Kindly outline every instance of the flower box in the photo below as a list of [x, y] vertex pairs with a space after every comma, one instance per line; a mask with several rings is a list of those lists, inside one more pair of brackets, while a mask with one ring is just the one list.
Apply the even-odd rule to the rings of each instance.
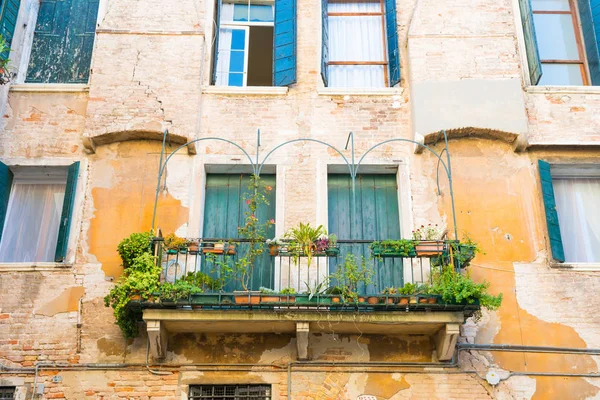
[[442, 254], [444, 250], [444, 241], [432, 240], [425, 240], [419, 241], [415, 244], [415, 251], [418, 257], [431, 257], [438, 256]]

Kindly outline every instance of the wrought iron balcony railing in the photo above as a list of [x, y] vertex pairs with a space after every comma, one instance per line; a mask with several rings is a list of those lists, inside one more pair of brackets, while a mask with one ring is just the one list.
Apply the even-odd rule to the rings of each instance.
[[243, 239], [202, 238], [190, 240], [191, 245], [176, 249], [164, 249], [162, 244], [157, 246], [156, 256], [163, 271], [162, 281], [173, 283], [183, 280], [196, 288], [188, 297], [180, 298], [142, 299], [146, 308], [162, 307], [247, 308], [333, 308], [354, 309], [358, 308], [381, 309], [417, 309], [478, 310], [477, 304], [443, 304], [440, 297], [427, 290], [434, 275], [443, 265], [453, 263], [460, 268], [453, 254], [459, 242], [453, 241], [423, 242], [415, 249], [403, 249], [368, 240], [339, 240], [336, 246], [325, 249], [312, 249], [309, 255], [285, 242], [275, 246], [262, 245], [262, 254], [256, 254], [253, 263], [248, 263], [252, 251], [258, 249], [259, 245]]

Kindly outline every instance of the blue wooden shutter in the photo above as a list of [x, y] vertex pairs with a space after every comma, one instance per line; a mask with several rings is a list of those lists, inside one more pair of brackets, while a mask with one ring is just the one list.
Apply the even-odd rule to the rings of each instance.
[[217, 78], [218, 53], [219, 45], [220, 23], [220, 16], [222, 5], [222, 0], [216, 0], [215, 23], [214, 22], [215, 29], [214, 33], [213, 58], [213, 69], [211, 79], [211, 84], [216, 84]]
[[580, 18], [583, 36], [590, 75], [590, 80], [592, 85], [600, 85], [600, 54], [599, 50], [600, 46], [600, 0], [578, 0]]
[[273, 51], [273, 86], [286, 86], [296, 82], [296, 61], [297, 57], [296, 42], [296, 0], [275, 0], [274, 42]]
[[79, 171], [80, 162], [75, 162], [69, 166], [63, 206], [61, 217], [58, 237], [55, 255], [55, 262], [63, 262], [66, 256], [68, 247], [70, 229], [72, 222], [73, 211]]
[[[340, 240], [349, 239], [379, 240], [392, 239], [400, 239], [398, 192], [395, 175], [359, 175], [356, 179], [355, 195], [356, 203], [354, 217], [352, 209], [352, 181], [349, 175], [343, 174], [331, 174], [328, 178], [328, 232], [336, 234]], [[367, 292], [378, 293], [386, 287], [398, 287], [403, 286], [403, 278], [402, 259], [371, 260], [375, 263], [376, 273], [373, 279], [376, 284], [367, 289]], [[370, 251], [367, 244], [363, 245], [356, 245], [340, 244], [340, 257], [336, 259], [331, 259], [329, 265], [331, 274], [335, 271], [339, 262], [343, 261], [346, 254], [353, 253], [359, 260], [361, 256], [370, 259]]]
[[542, 70], [534, 25], [532, 9], [530, 0], [519, 0], [522, 26], [526, 49], [526, 54], [528, 63], [530, 79], [532, 85], [537, 85], [542, 75]]
[[4, 163], [0, 162], [0, 241], [2, 233], [6, 216], [7, 210], [13, 178], [13, 174], [10, 170]]
[[322, 48], [321, 69], [321, 73], [323, 81], [325, 86], [328, 86], [328, 64], [329, 60], [328, 47], [328, 1], [326, 0], [322, 0]]
[[[239, 238], [238, 227], [245, 224], [245, 213], [248, 209], [248, 205], [242, 200], [248, 191], [248, 185], [250, 181], [250, 175], [230, 174], [207, 174], [206, 185], [204, 219], [203, 237], [224, 239]], [[261, 259], [257, 261], [251, 281], [251, 289], [256, 290], [262, 286], [274, 289], [274, 268], [272, 260], [266, 250]], [[270, 219], [275, 219], [275, 175], [262, 175], [260, 180], [266, 185], [274, 187], [267, 197], [270, 206], [261, 206], [257, 211], [257, 217], [261, 223]], [[248, 249], [248, 244], [237, 244], [236, 257], [242, 257]], [[267, 237], [274, 238], [275, 230], [274, 224], [267, 233]], [[231, 283], [226, 287], [227, 291], [242, 288]], [[211, 266], [202, 265], [210, 269], [203, 271], [210, 274]]]
[[93, 47], [98, 7], [98, 0], [41, 0], [40, 8], [35, 30], [26, 82], [43, 83], [87, 83]]
[[[10, 48], [12, 42], [20, 5], [20, 0], [3, 0], [0, 6], [0, 33], [7, 43]], [[5, 59], [9, 57], [9, 54], [0, 54], [1, 57], [5, 58]]]
[[548, 233], [553, 259], [560, 262], [564, 262], [565, 259], [560, 230], [553, 187], [550, 164], [542, 160], [538, 161], [540, 175], [543, 199], [545, 208], [546, 220], [548, 229]]
[[386, 26], [388, 54], [390, 86], [394, 86], [400, 82], [400, 54], [398, 41], [396, 7], [396, 0], [385, 0], [386, 14]]

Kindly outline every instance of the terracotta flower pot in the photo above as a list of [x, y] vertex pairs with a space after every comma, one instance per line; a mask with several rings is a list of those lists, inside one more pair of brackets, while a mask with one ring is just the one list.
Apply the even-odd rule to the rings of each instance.
[[444, 242], [435, 240], [424, 240], [418, 242], [415, 246], [415, 250], [418, 256], [423, 257], [427, 257], [436, 256], [442, 254], [444, 247]]
[[261, 298], [260, 302], [263, 303], [275, 303], [280, 301], [280, 297], [279, 296], [271, 295], [262, 295]]
[[428, 299], [426, 298], [421, 297], [421, 298], [418, 299], [419, 303], [421, 304], [428, 303]]
[[365, 303], [366, 301], [365, 297], [359, 297], [358, 300], [359, 303]]
[[279, 253], [279, 246], [277, 245], [271, 245], [273, 246], [269, 246], [269, 252], [271, 256], [277, 256]]
[[405, 305], [409, 304], [409, 297], [402, 297], [400, 298], [399, 299], [399, 304], [401, 305]]
[[437, 304], [437, 297], [431, 297], [429, 298], [428, 299], [428, 304]]
[[251, 293], [248, 292], [239, 292], [234, 295], [234, 300], [236, 304], [259, 304], [260, 302], [260, 295], [256, 293], [249, 294]]
[[332, 303], [340, 303], [341, 300], [340, 297], [336, 296], [337, 297], [334, 297], [330, 300], [332, 300]]
[[371, 296], [367, 298], [367, 300], [368, 304], [375, 305], [379, 303], [379, 298], [375, 296]]

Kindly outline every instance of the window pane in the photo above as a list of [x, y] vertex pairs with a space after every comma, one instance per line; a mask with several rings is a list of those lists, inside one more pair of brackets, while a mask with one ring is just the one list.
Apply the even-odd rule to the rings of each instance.
[[531, 0], [532, 9], [535, 11], [569, 11], [570, 9], [568, 0]]
[[56, 249], [60, 221], [66, 186], [65, 184], [39, 184], [15, 183], [11, 192], [0, 247], [0, 262], [53, 262]]
[[385, 87], [384, 69], [386, 66], [344, 65], [331, 65], [328, 67], [330, 87]]
[[352, 1], [348, 2], [332, 1], [328, 1], [328, 12], [333, 13], [339, 13], [343, 12], [347, 13], [352, 12], [358, 13], [371, 12], [381, 12], [381, 5], [379, 1], [368, 1], [356, 2]]
[[231, 50], [244, 50], [245, 46], [245, 34], [246, 34], [245, 30], [244, 30], [238, 29], [240, 30], [232, 30], [231, 46]]
[[579, 56], [572, 18], [570, 14], [534, 14], [534, 23], [541, 60], [578, 60]]
[[597, 205], [600, 197], [600, 179], [586, 178], [578, 178], [576, 179], [557, 179], [553, 181], [561, 234], [565, 255], [565, 262], [600, 262], [600, 209]]
[[244, 71], [244, 63], [245, 59], [243, 51], [233, 51], [231, 52], [230, 61], [230, 66], [229, 71], [232, 72], [238, 72], [243, 73]]
[[231, 86], [243, 86], [243, 74], [241, 73], [231, 73], [229, 74], [228, 85]]
[[233, 21], [248, 21], [248, 5], [242, 4], [235, 4], [234, 6]]
[[581, 68], [579, 64], [546, 64], [542, 63], [542, 76], [538, 84], [539, 85], [583, 85], [583, 81]]
[[273, 7], [269, 5], [251, 5], [250, 10], [250, 21], [255, 22], [274, 22], [273, 11]]
[[329, 57], [330, 61], [384, 61], [384, 45], [382, 23], [382, 17], [329, 17]]

